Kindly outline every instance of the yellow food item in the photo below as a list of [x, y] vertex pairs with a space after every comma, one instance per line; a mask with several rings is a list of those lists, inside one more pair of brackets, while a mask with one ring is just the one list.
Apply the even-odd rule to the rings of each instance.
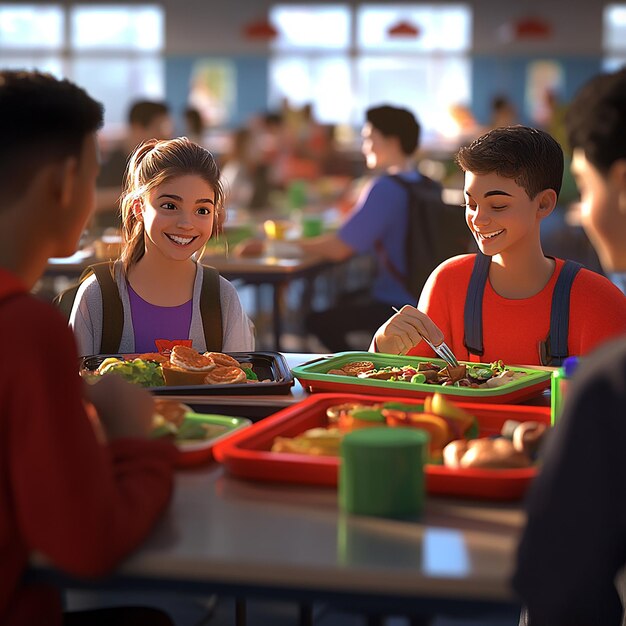
[[424, 405], [425, 412], [431, 413], [442, 417], [456, 420], [462, 434], [474, 423], [474, 417], [448, 400], [441, 393], [435, 393], [431, 396], [425, 398]]
[[300, 435], [292, 438], [282, 437], [276, 437], [271, 449], [272, 452], [283, 452], [321, 456], [325, 455], [330, 456], [338, 456], [341, 440], [344, 434], [336, 428], [314, 428], [304, 432]]

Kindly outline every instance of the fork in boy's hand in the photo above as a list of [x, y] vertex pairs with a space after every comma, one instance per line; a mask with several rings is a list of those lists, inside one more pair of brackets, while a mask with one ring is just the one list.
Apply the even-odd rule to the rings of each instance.
[[[455, 356], [451, 350], [443, 340], [441, 344], [436, 346], [424, 335], [420, 332], [421, 337], [431, 348], [436, 354], [446, 362], [446, 364], [452, 367], [458, 367], [459, 363]], [[397, 313], [401, 313], [395, 306], [390, 307]]]

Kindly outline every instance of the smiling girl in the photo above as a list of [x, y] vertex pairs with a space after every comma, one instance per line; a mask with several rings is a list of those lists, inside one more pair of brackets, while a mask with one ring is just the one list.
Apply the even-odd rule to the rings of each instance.
[[[123, 307], [123, 326], [119, 353], [153, 352], [156, 348], [155, 340], [191, 340], [194, 348], [200, 351], [217, 349], [206, 345], [204, 324], [213, 324], [216, 320], [202, 320], [200, 303], [205, 272], [197, 258], [210, 238], [220, 230], [224, 219], [224, 192], [220, 180], [220, 172], [210, 152], [184, 137], [166, 141], [150, 140], [139, 145], [129, 160], [121, 200], [122, 226], [122, 248], [120, 257], [113, 266], [113, 275]], [[102, 291], [95, 276], [90, 276], [79, 288], [70, 318], [70, 324], [74, 330], [81, 355], [98, 354], [101, 345], [103, 317]], [[248, 351], [254, 349], [253, 326], [243, 310], [235, 288], [225, 278], [219, 277], [219, 295], [221, 312], [222, 340], [221, 351]]]

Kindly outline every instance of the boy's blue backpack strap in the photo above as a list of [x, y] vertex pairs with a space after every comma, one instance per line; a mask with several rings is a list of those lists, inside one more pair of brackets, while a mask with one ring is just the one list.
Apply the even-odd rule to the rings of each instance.
[[545, 365], [559, 366], [568, 355], [568, 343], [570, 300], [571, 288], [574, 280], [582, 265], [568, 259], [562, 268], [555, 285], [552, 298], [549, 336], [547, 341], [548, 353], [551, 361]]
[[476, 255], [472, 272], [466, 296], [464, 312], [464, 344], [470, 353], [481, 357], [484, 353], [483, 340], [482, 311], [483, 297], [485, 287], [488, 277], [491, 258], [479, 252]]

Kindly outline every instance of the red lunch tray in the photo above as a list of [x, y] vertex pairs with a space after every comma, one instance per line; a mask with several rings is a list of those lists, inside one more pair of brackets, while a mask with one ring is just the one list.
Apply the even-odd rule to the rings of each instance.
[[[385, 401], [397, 401], [406, 404], [423, 405], [423, 399], [409, 401], [405, 398], [382, 398], [375, 396], [348, 394], [320, 394], [314, 395], [295, 405], [288, 407], [217, 444], [214, 449], [214, 458], [223, 464], [230, 475], [251, 480], [336, 487], [338, 479], [339, 458], [330, 456], [312, 456], [288, 453], [276, 453], [269, 451], [276, 436], [293, 437], [311, 428], [327, 426], [326, 408], [347, 402], [378, 403]], [[535, 467], [515, 469], [454, 469], [428, 464], [425, 469], [427, 490], [429, 494], [492, 500], [520, 500], [537, 472]], [[464, 409], [477, 418], [481, 436], [498, 435], [503, 424], [508, 419], [520, 421], [537, 421], [550, 425], [550, 407], [459, 402], [454, 401], [456, 405]]]

